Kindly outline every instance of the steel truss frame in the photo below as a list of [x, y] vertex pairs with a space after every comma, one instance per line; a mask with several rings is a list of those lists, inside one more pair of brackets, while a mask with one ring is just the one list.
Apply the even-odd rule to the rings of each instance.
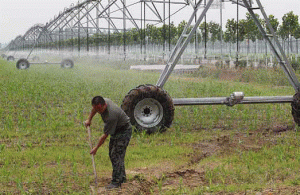
[[[83, 2], [71, 5], [70, 8], [66, 8], [46, 24], [38, 24], [32, 27], [20, 38], [14, 40], [6, 47], [10, 50], [19, 50], [30, 47], [31, 48], [27, 58], [27, 60], [36, 47], [41, 47], [44, 45], [49, 45], [58, 50], [64, 48], [60, 41], [68, 39], [72, 39], [72, 51], [75, 39], [78, 46], [78, 51], [80, 52], [83, 38], [86, 43], [86, 50], [89, 51], [89, 37], [96, 34], [101, 35], [106, 34], [111, 40], [114, 32], [123, 32], [124, 40], [124, 55], [126, 55], [126, 30], [129, 28], [135, 28], [138, 30], [145, 28], [146, 24], [164, 24], [169, 21], [171, 17], [186, 7], [194, 4], [192, 0], [135, 0], [128, 3], [126, 2], [130, 0], [85, 0]], [[145, 42], [145, 33], [141, 33], [141, 52], [146, 47]], [[108, 39], [108, 49], [110, 54], [110, 42]], [[171, 11], [171, 4], [176, 8]], [[169, 16], [165, 16], [167, 12]]]
[[[296, 92], [299, 92], [300, 88], [300, 84], [288, 60], [286, 55], [283, 50], [271, 25], [260, 1], [256, 0], [257, 7], [253, 7], [252, 0], [228, 0], [233, 3], [237, 4], [246, 8], [254, 20], [256, 24], [263, 36], [270, 46], [274, 55], [278, 60], [291, 85], [292, 85]], [[213, 105], [224, 104], [230, 106], [237, 104], [245, 104], [268, 103], [289, 103], [293, 102], [293, 96], [281, 96], [259, 97], [244, 97], [244, 92], [233, 92], [229, 97], [211, 98], [189, 98], [173, 99], [174, 105], [180, 106], [183, 105]], [[190, 40], [212, 4], [214, 0], [209, 0], [197, 20], [194, 26], [191, 25], [195, 17], [200, 5], [203, 0], [200, 0], [196, 6], [186, 26], [171, 54], [168, 60], [165, 68], [162, 73], [156, 85], [162, 88], [166, 82], [188, 44]], [[260, 10], [267, 24], [267, 26], [270, 30], [272, 34], [268, 35], [259, 21], [254, 12], [256, 10]], [[275, 44], [271, 41], [270, 36], [274, 39]], [[190, 32], [187, 31], [191, 28]]]

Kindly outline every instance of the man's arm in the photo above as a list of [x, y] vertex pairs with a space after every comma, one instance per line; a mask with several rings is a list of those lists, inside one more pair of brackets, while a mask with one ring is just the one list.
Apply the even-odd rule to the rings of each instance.
[[90, 113], [88, 118], [85, 122], [85, 125], [86, 127], [91, 125], [91, 123], [92, 119], [97, 112], [97, 111], [93, 108]]
[[103, 134], [100, 138], [98, 143], [97, 146], [94, 147], [90, 152], [90, 154], [95, 155], [98, 149], [104, 142], [108, 136], [108, 134]]

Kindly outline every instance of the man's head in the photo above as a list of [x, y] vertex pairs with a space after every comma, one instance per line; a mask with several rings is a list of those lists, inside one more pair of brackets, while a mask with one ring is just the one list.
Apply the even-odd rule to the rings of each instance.
[[99, 96], [95, 96], [92, 100], [92, 105], [94, 109], [98, 112], [103, 113], [106, 109], [107, 106], [105, 101], [103, 97]]

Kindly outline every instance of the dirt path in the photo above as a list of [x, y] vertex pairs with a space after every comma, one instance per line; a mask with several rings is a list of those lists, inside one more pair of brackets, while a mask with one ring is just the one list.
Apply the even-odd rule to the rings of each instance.
[[[180, 167], [170, 166], [170, 161], [153, 168], [140, 168], [132, 170], [128, 170], [126, 174], [133, 175], [133, 179], [122, 185], [121, 189], [110, 191], [106, 191], [104, 187], [98, 189], [98, 194], [124, 194], [128, 195], [151, 194], [159, 194], [162, 192], [174, 189], [180, 189], [180, 185], [191, 189], [196, 188], [202, 185], [207, 184], [205, 178], [205, 168], [197, 165], [200, 161], [210, 156], [215, 155], [220, 156], [229, 155], [238, 149], [241, 151], [258, 151], [267, 144], [276, 145], [276, 137], [280, 134], [294, 129], [294, 126], [276, 126], [269, 129], [258, 130], [257, 132], [253, 132], [247, 135], [243, 133], [238, 133], [234, 135], [223, 135], [214, 139], [199, 143], [192, 143], [193, 153], [187, 154], [190, 160]], [[296, 187], [283, 187], [285, 188], [271, 189], [265, 189], [260, 193], [249, 191], [235, 194], [251, 194], [266, 195], [289, 194], [295, 194], [300, 193], [300, 189]], [[109, 183], [110, 178], [102, 178], [99, 182], [100, 186], [104, 186]], [[219, 165], [213, 163], [205, 166], [213, 167]], [[226, 193], [218, 193], [222, 195]]]

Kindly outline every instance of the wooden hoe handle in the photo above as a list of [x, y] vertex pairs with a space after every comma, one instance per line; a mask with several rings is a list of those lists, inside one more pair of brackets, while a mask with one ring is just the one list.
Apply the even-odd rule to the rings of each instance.
[[[94, 171], [95, 179], [95, 183], [97, 187], [97, 174], [95, 165], [94, 156], [93, 154], [92, 157], [92, 162]], [[91, 135], [91, 131], [89, 126], [87, 126], [87, 128], [89, 139], [89, 144], [91, 149], [93, 149]]]

